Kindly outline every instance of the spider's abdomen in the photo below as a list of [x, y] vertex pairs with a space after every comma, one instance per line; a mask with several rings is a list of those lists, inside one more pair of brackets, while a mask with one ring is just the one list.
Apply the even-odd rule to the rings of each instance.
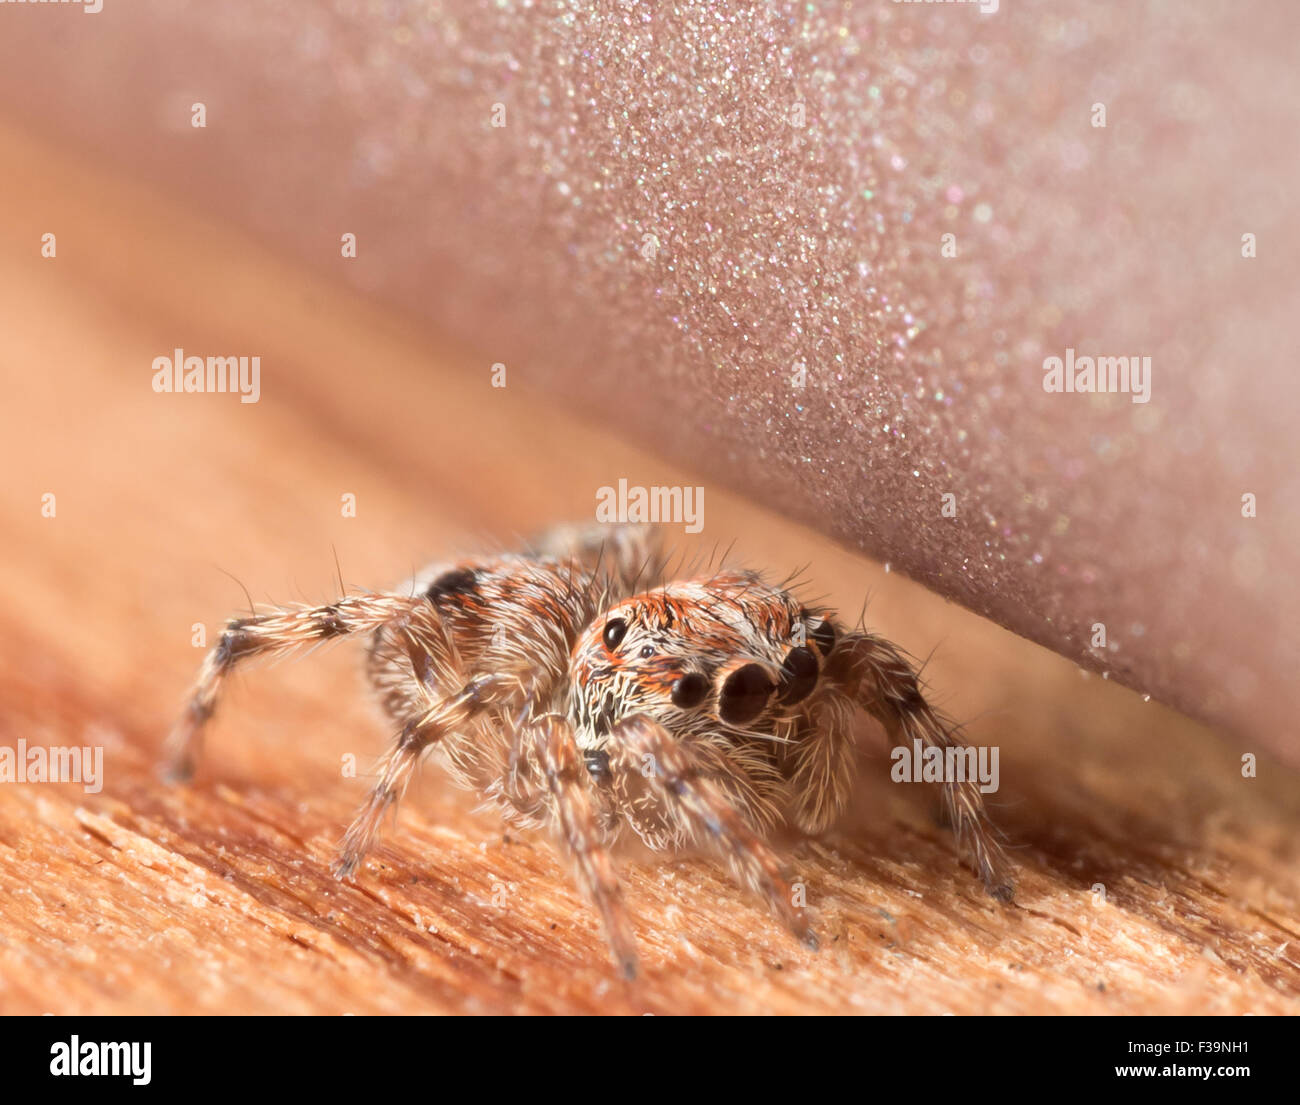
[[400, 725], [442, 697], [456, 693], [477, 677], [492, 676], [497, 682], [493, 709], [472, 724], [472, 733], [452, 735], [439, 743], [447, 766], [460, 786], [483, 791], [501, 778], [508, 766], [510, 750], [496, 716], [530, 706], [535, 714], [562, 708], [569, 649], [606, 598], [601, 582], [577, 564], [512, 556], [434, 566], [417, 578], [416, 586], [427, 602], [404, 625], [384, 627], [373, 635], [367, 670], [386, 711]]

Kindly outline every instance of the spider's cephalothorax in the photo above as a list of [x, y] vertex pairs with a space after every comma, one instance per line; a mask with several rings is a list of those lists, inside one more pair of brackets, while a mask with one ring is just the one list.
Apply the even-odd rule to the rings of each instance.
[[[823, 676], [839, 635], [828, 614], [803, 607], [784, 589], [765, 584], [755, 572], [722, 571], [697, 580], [672, 583], [614, 605], [586, 629], [573, 652], [570, 668], [570, 716], [577, 742], [589, 759], [603, 764], [633, 756], [619, 723], [636, 715], [646, 717], [680, 741], [689, 741], [698, 764], [725, 790], [732, 805], [756, 831], [765, 833], [786, 819], [813, 833], [827, 828], [841, 808], [852, 778], [849, 734], [840, 731], [852, 710], [821, 692]], [[631, 803], [616, 793], [610, 816], [619, 815], [655, 849], [683, 846], [690, 838], [681, 822], [664, 818], [652, 792]], [[658, 765], [646, 751], [631, 778], [647, 778]], [[835, 778], [800, 778], [801, 764], [805, 772], [831, 767]], [[836, 748], [824, 748], [818, 736], [832, 730]], [[830, 716], [842, 705], [844, 718]]]
[[[347, 595], [329, 606], [282, 608], [231, 621], [205, 662], [187, 711], [171, 737], [171, 773], [188, 777], [222, 682], [238, 662], [347, 635], [369, 635], [369, 674], [398, 732], [366, 804], [344, 837], [335, 872], [350, 876], [376, 838], [383, 814], [398, 800], [422, 754], [435, 747], [457, 783], [491, 799], [511, 823], [554, 826], [582, 885], [600, 912], [618, 965], [630, 976], [637, 958], [609, 848], [626, 829], [659, 852], [699, 845], [710, 847], [807, 943], [815, 943], [806, 916], [765, 838], [780, 823], [817, 833], [834, 823], [851, 798], [856, 770], [854, 714], [863, 709], [881, 722], [894, 742], [940, 749], [960, 744], [951, 727], [925, 702], [914, 669], [891, 643], [864, 631], [846, 632], [828, 611], [810, 608], [754, 573], [730, 570], [644, 589], [660, 570], [648, 529], [590, 528], [554, 530], [523, 554], [436, 567], [408, 593]], [[939, 783], [949, 821], [994, 896], [1011, 897], [1006, 865], [973, 780]]]

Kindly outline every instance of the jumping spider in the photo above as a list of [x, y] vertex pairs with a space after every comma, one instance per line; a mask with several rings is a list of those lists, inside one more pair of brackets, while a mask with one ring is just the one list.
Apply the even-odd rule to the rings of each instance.
[[[946, 748], [961, 741], [924, 698], [915, 671], [894, 645], [865, 631], [845, 631], [828, 610], [810, 607], [754, 572], [724, 568], [690, 579], [648, 587], [640, 580], [657, 555], [649, 530], [639, 527], [557, 528], [526, 552], [434, 567], [407, 593], [352, 594], [323, 607], [290, 606], [230, 621], [203, 665], [185, 712], [169, 740], [171, 777], [188, 779], [223, 683], [236, 665], [258, 656], [283, 654], [343, 636], [369, 635], [368, 674], [398, 732], [367, 801], [344, 836], [333, 872], [350, 877], [378, 836], [383, 816], [400, 798], [424, 752], [437, 745], [456, 784], [483, 794], [512, 825], [554, 825], [581, 885], [602, 917], [615, 962], [629, 978], [636, 973], [635, 942], [608, 848], [629, 829], [655, 852], [710, 845], [726, 859], [737, 880], [754, 890], [802, 941], [816, 947], [814, 933], [766, 839], [780, 823], [818, 834], [835, 822], [850, 800], [856, 772], [853, 714], [860, 708], [879, 720], [894, 743]], [[947, 820], [993, 896], [1010, 900], [1009, 869], [974, 781], [938, 783]]]

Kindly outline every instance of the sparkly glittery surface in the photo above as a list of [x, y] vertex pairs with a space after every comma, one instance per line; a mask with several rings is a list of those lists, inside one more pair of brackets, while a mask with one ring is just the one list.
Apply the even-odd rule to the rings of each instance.
[[[1294, 749], [1297, 563], [1295, 325], [1297, 126], [1296, 12], [1290, 3], [1040, 3], [1006, 0], [989, 16], [972, 4], [561, 4], [449, 2], [107, 3], [102, 14], [0, 5], [0, 81], [7, 112], [77, 139], [432, 322], [525, 386], [548, 392], [674, 458], [860, 547], [971, 607], [1102, 672], [1187, 709]], [[1044, 393], [1043, 359], [1081, 355], [1151, 357], [1151, 396]], [[358, 234], [357, 260], [339, 264], [341, 233]], [[208, 127], [190, 128], [190, 104], [207, 104]], [[1257, 257], [1242, 257], [1242, 234], [1256, 234]], [[1257, 518], [1242, 517], [1243, 494], [1256, 495]]]

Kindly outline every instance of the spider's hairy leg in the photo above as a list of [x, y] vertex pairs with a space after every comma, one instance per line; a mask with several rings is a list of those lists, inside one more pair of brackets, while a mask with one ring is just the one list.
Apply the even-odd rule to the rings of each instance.
[[165, 771], [171, 781], [186, 781], [193, 775], [205, 726], [214, 714], [224, 682], [234, 668], [255, 657], [282, 655], [330, 640], [369, 632], [407, 617], [427, 604], [423, 598], [383, 594], [346, 596], [333, 603], [315, 607], [300, 605], [278, 607], [264, 613], [230, 620], [217, 643], [205, 657], [183, 714], [168, 737]]
[[[892, 743], [910, 749], [914, 740], [919, 740], [923, 749], [965, 748], [950, 723], [928, 703], [920, 689], [917, 673], [901, 652], [889, 640], [864, 632], [845, 634], [828, 659], [826, 674], [832, 685], [838, 685], [845, 695], [882, 723]], [[970, 778], [963, 780], [949, 779], [939, 783], [945, 814], [960, 846], [969, 847], [974, 866], [992, 897], [1010, 902], [1014, 894], [1010, 863], [996, 837], [996, 830], [989, 819], [978, 781]]]
[[336, 878], [343, 879], [351, 876], [379, 835], [384, 815], [400, 800], [421, 757], [430, 746], [447, 734], [466, 724], [491, 703], [495, 680], [490, 676], [481, 676], [472, 680], [458, 693], [436, 702], [423, 713], [407, 722], [392, 747], [379, 764], [378, 777], [365, 803], [343, 837], [333, 869]]
[[713, 847], [725, 857], [741, 882], [760, 895], [804, 945], [815, 950], [818, 943], [805, 910], [795, 902], [795, 896], [778, 857], [750, 827], [729, 800], [721, 786], [702, 770], [702, 764], [689, 743], [679, 741], [663, 726], [642, 713], [624, 718], [613, 727], [610, 743], [622, 749], [618, 770], [635, 770], [629, 763], [648, 764], [645, 773], [671, 820], [681, 825], [687, 838]]
[[633, 979], [637, 971], [636, 948], [621, 889], [611, 858], [603, 843], [588, 790], [590, 778], [570, 724], [562, 717], [552, 714], [540, 718], [529, 727], [526, 741], [540, 761], [565, 849], [571, 859], [580, 884], [601, 915], [614, 961], [625, 978]]
[[857, 773], [853, 704], [840, 693], [818, 695], [809, 705], [806, 725], [795, 742], [790, 773], [791, 817], [800, 830], [811, 835], [822, 834], [837, 821], [851, 800]]

